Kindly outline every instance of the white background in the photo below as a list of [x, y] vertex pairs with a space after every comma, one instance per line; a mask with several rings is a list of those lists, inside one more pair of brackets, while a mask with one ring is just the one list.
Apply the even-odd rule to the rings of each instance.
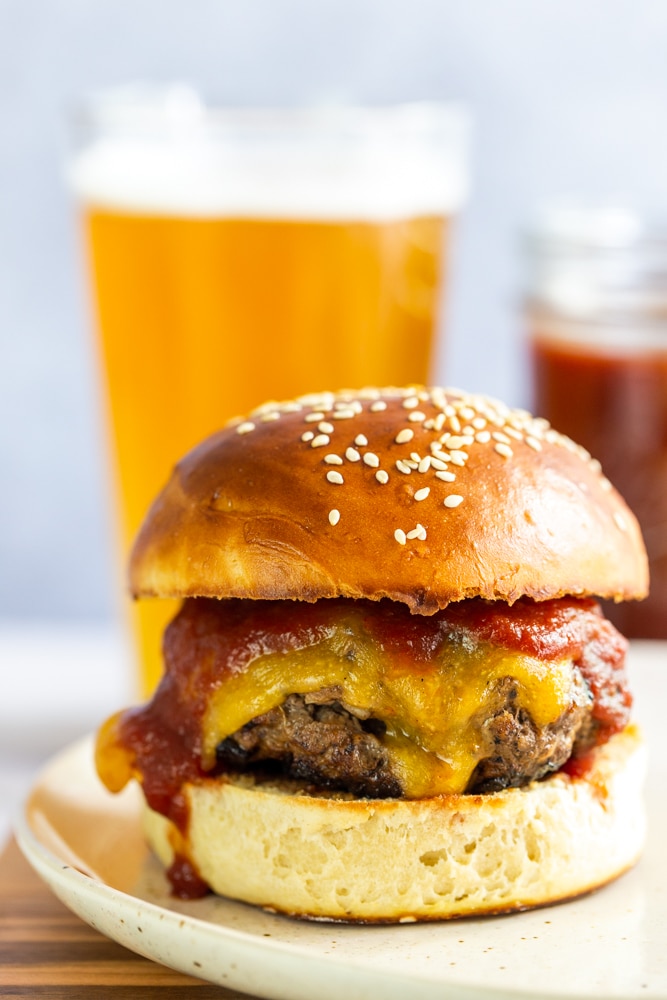
[[499, 395], [521, 405], [529, 400], [521, 353], [519, 226], [539, 201], [565, 195], [624, 200], [662, 214], [667, 196], [667, 2], [658, 0], [257, 0], [0, 0], [0, 547], [0, 619], [108, 623], [114, 611], [106, 494], [86, 306], [73, 211], [62, 180], [65, 111], [83, 90], [135, 80], [191, 80], [212, 98], [227, 103], [280, 104], [344, 99], [361, 102], [459, 98], [469, 105], [475, 120], [472, 201], [460, 227], [447, 344], [439, 374], [443, 381]]

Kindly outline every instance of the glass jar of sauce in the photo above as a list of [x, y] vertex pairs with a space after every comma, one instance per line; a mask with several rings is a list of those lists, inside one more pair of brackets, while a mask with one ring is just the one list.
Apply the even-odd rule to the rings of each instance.
[[590, 451], [639, 518], [649, 555], [651, 588], [648, 600], [605, 606], [605, 612], [627, 637], [667, 638], [667, 227], [649, 227], [633, 214], [617, 210], [589, 211], [558, 209], [545, 214], [527, 235], [527, 314], [534, 411]]

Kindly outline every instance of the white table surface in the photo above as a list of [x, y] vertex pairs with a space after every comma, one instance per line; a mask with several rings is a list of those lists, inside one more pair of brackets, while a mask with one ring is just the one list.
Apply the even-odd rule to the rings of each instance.
[[112, 712], [138, 700], [132, 683], [131, 654], [121, 630], [110, 626], [70, 623], [0, 621], [0, 676], [3, 680], [0, 701], [0, 847], [5, 840], [14, 816], [44, 762], [61, 748], [81, 736], [92, 731]]

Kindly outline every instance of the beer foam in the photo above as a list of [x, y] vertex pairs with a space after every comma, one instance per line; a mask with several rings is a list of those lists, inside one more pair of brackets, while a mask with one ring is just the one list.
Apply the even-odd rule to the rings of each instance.
[[139, 214], [176, 216], [371, 220], [392, 219], [427, 214], [452, 214], [466, 200], [468, 185], [465, 142], [466, 117], [451, 108], [452, 133], [440, 147], [412, 142], [398, 130], [392, 137], [386, 129], [360, 143], [336, 143], [322, 138], [315, 142], [268, 142], [234, 143], [196, 130], [148, 138], [114, 135], [96, 140], [76, 155], [69, 169], [70, 184], [84, 204]]

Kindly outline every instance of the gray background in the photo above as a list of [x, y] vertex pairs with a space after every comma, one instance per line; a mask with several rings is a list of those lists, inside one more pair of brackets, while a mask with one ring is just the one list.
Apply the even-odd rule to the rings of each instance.
[[105, 620], [113, 614], [113, 578], [92, 349], [74, 213], [62, 180], [64, 112], [81, 91], [136, 80], [190, 80], [224, 103], [292, 103], [322, 99], [364, 101], [457, 98], [468, 103], [476, 122], [472, 201], [460, 227], [447, 343], [440, 379], [524, 404], [529, 399], [520, 341], [518, 227], [538, 202], [565, 195], [624, 201], [660, 213], [667, 199], [667, 3], [656, 0], [334, 0], [0, 0], [0, 581], [0, 617]]

